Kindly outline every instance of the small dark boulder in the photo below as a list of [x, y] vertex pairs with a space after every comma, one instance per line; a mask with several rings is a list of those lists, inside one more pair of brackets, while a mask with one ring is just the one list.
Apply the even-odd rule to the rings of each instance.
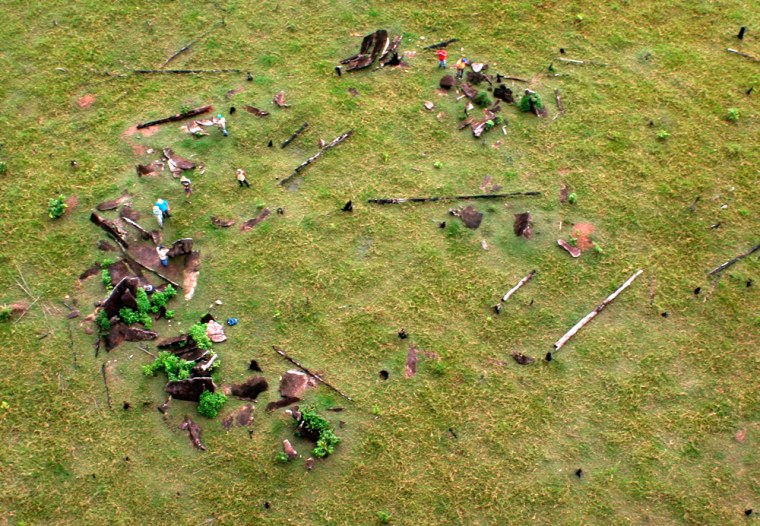
[[441, 79], [439, 84], [441, 88], [448, 90], [455, 86], [455, 78], [451, 75], [446, 75], [441, 78]]
[[231, 390], [232, 395], [241, 399], [255, 401], [260, 393], [268, 390], [268, 384], [265, 378], [261, 376], [255, 376], [248, 378], [244, 383], [232, 385]]
[[205, 391], [216, 392], [216, 386], [211, 377], [199, 377], [183, 380], [168, 382], [164, 390], [175, 399], [198, 402], [201, 394]]

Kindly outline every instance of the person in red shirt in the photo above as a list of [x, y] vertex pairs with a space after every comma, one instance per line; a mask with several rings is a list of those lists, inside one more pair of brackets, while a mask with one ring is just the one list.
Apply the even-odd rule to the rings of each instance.
[[437, 51], [437, 55], [439, 60], [439, 69], [446, 69], [447, 65], [446, 63], [447, 55], [447, 51], [444, 49], [440, 49]]

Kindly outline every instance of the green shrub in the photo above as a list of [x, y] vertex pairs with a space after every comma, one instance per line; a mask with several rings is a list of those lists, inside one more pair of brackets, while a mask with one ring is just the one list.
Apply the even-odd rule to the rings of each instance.
[[99, 264], [101, 268], [105, 268], [110, 266], [117, 262], [117, 258], [104, 258]]
[[222, 393], [213, 393], [209, 391], [205, 391], [201, 394], [198, 407], [198, 411], [200, 414], [209, 418], [215, 418], [223, 407], [227, 400], [227, 396]]
[[530, 93], [528, 94], [524, 94], [518, 104], [519, 109], [524, 112], [531, 112], [531, 100], [539, 110], [543, 108], [543, 101], [538, 93]]
[[384, 511], [378, 511], [377, 513], [379, 522], [383, 524], [387, 524], [390, 522], [391, 518], [390, 514], [388, 512]]
[[494, 120], [495, 124], [499, 126], [503, 125], [505, 123], [505, 119], [500, 115], [497, 115]]
[[1, 307], [0, 305], [0, 322], [10, 321], [12, 314], [12, 310], [10, 306], [6, 305], [2, 305]]
[[288, 455], [281, 451], [275, 455], [275, 461], [281, 463], [287, 463], [289, 460]]
[[481, 91], [472, 99], [474, 104], [480, 107], [487, 107], [491, 104], [491, 100], [487, 92]]
[[105, 268], [101, 270], [101, 280], [107, 291], [111, 291], [113, 288], [112, 277], [109, 270]]
[[568, 197], [568, 202], [571, 204], [576, 204], [577, 200], [577, 194], [573, 192]]
[[734, 122], [738, 121], [740, 117], [740, 112], [738, 108], [728, 108], [726, 117], [728, 121]]
[[148, 296], [146, 290], [142, 288], [138, 288], [136, 294], [136, 301], [139, 313], [145, 314], [151, 311], [151, 301]]
[[433, 165], [435, 169], [441, 169], [443, 167], [443, 163], [439, 161], [435, 161]]
[[132, 310], [126, 307], [122, 307], [119, 312], [119, 316], [124, 323], [128, 325], [131, 325], [135, 323], [141, 323], [147, 330], [152, 328], [153, 319], [146, 313]]
[[97, 324], [104, 333], [110, 330], [110, 322], [108, 317], [106, 314], [105, 310], [101, 310], [95, 320]]
[[302, 410], [302, 420], [305, 429], [318, 435], [318, 439], [315, 448], [311, 451], [316, 457], [321, 458], [325, 457], [333, 453], [334, 449], [340, 442], [340, 438], [334, 434], [333, 428], [329, 422], [312, 408], [306, 408]]
[[183, 360], [170, 352], [166, 351], [161, 351], [153, 363], [143, 366], [143, 373], [147, 376], [154, 376], [159, 372], [164, 372], [170, 381], [174, 381], [183, 380], [189, 378], [192, 369], [194, 365], [192, 361]]
[[165, 308], [169, 300], [176, 296], [177, 292], [171, 285], [168, 285], [164, 291], [162, 292], [157, 291], [152, 295], [151, 300], [152, 305], [151, 310], [154, 313], [158, 313], [161, 308]]
[[175, 311], [173, 310], [169, 310], [165, 311], [165, 317], [168, 319], [173, 319], [175, 315]]
[[210, 339], [206, 333], [207, 328], [207, 324], [203, 324], [197, 323], [191, 327], [189, 331], [189, 335], [195, 342], [199, 348], [203, 349], [208, 350], [212, 349], [212, 343]]
[[54, 199], [49, 199], [48, 214], [51, 219], [55, 219], [60, 217], [64, 214], [67, 207], [64, 196], [59, 194], [59, 197]]
[[670, 137], [671, 135], [668, 131], [663, 129], [664, 130], [660, 130], [657, 134], [657, 138], [660, 140], [664, 140], [663, 141]]
[[7, 169], [8, 167], [7, 162], [3, 161], [0, 161], [0, 176], [3, 175], [5, 175], [7, 173]]
[[487, 131], [494, 127], [494, 121], [489, 119], [489, 120], [486, 121], [485, 126], [485, 131]]

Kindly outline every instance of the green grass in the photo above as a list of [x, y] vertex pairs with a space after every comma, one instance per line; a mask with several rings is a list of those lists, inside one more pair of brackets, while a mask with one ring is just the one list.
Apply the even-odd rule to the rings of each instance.
[[[261, 523], [378, 524], [386, 513], [390, 524], [653, 524], [744, 525], [744, 508], [760, 508], [758, 309], [758, 257], [747, 258], [727, 272], [711, 295], [707, 271], [757, 243], [758, 101], [744, 92], [760, 83], [756, 63], [724, 52], [727, 46], [760, 55], [755, 38], [734, 39], [739, 26], [760, 27], [758, 12], [747, 2], [641, 2], [548, 4], [493, 1], [421, 5], [410, 2], [168, 2], [29, 2], [5, 1], [0, 70], [9, 72], [0, 84], [0, 160], [7, 167], [0, 180], [0, 305], [32, 300], [17, 286], [22, 274], [37, 302], [19, 323], [0, 323], [7, 360], [0, 382], [0, 412], [0, 522], [11, 524]], [[79, 286], [77, 275], [103, 256], [95, 247], [103, 235], [87, 220], [92, 207], [126, 189], [151, 229], [150, 206], [158, 196], [171, 200], [174, 216], [166, 225], [165, 239], [192, 237], [202, 254], [201, 278], [193, 301], [171, 300], [176, 318], [153, 325], [163, 337], [187, 331], [209, 308], [220, 321], [234, 315], [241, 321], [214, 350], [220, 355], [219, 384], [246, 380], [249, 359], [258, 359], [272, 388], [260, 397], [251, 434], [198, 416], [207, 452], [196, 452], [178, 425], [196, 404], [175, 401], [166, 423], [154, 407], [164, 400], [163, 382], [141, 375], [151, 358], [130, 343], [95, 358], [91, 337], [62, 304], [76, 300], [84, 316], [106, 294], [98, 276]], [[437, 61], [421, 47], [456, 36], [469, 55], [506, 74], [532, 79], [550, 114], [543, 120], [506, 106], [507, 136], [497, 126], [480, 140], [455, 129], [463, 105], [438, 94]], [[293, 435], [290, 416], [263, 411], [288, 365], [270, 346], [281, 346], [355, 399], [351, 404], [323, 386], [310, 391], [306, 400], [329, 419], [342, 443], [306, 474], [302, 459], [282, 465], [273, 460], [286, 437], [302, 455], [315, 446]], [[479, 231], [469, 231], [447, 212], [459, 202], [370, 207], [366, 198], [477, 192], [485, 174], [508, 190], [541, 190], [542, 198], [473, 203], [485, 216]], [[409, 68], [334, 75], [336, 61], [357, 52], [361, 34], [383, 27], [404, 37], [402, 51], [417, 50]], [[120, 137], [129, 126], [203, 104], [239, 111], [228, 118], [229, 137], [189, 138], [171, 123], [151, 137]], [[180, 185], [166, 173], [156, 179], [136, 178], [134, 165], [157, 157], [133, 153], [136, 144], [206, 162], [206, 175], [190, 174], [195, 192], [187, 204]], [[646, 273], [548, 363], [520, 368], [508, 356], [516, 350], [540, 359], [561, 335], [639, 267]], [[111, 76], [131, 68], [156, 66], [224, 16], [226, 24], [173, 61], [177, 68], [239, 68], [254, 75]], [[558, 235], [568, 238], [570, 222], [593, 222], [602, 251], [573, 260], [555, 246]], [[293, 192], [276, 185], [317, 148], [350, 128], [356, 134], [305, 171]], [[247, 233], [213, 228], [210, 216], [249, 220], [262, 206], [286, 209]], [[533, 240], [513, 237], [512, 214], [529, 210], [535, 219]], [[495, 314], [489, 307], [532, 268], [538, 275]], [[441, 358], [421, 357], [417, 377], [403, 378], [410, 343]], [[61, 194], [79, 199], [55, 222], [47, 217], [48, 199]], [[608, 65], [572, 65], [555, 61], [561, 46], [574, 58]], [[277, 146], [305, 121], [311, 127], [283, 151]], [[563, 182], [578, 196], [573, 206], [557, 203]], [[238, 167], [246, 168], [251, 189], [239, 189], [233, 175]], [[109, 412], [101, 377], [105, 362], [114, 408]], [[557, 119], [553, 89], [559, 87], [567, 111]], [[284, 89], [291, 108], [276, 109], [270, 99]], [[265, 120], [242, 111], [246, 103], [272, 112]], [[76, 101], [89, 92], [98, 96], [91, 108], [81, 109]], [[730, 122], [727, 108], [736, 108], [742, 118]], [[395, 334], [402, 326], [411, 336], [402, 342]], [[223, 414], [242, 403], [230, 397]], [[339, 210], [351, 198], [353, 214]], [[245, 88], [228, 100], [226, 91]], [[702, 195], [694, 213], [687, 207]]]

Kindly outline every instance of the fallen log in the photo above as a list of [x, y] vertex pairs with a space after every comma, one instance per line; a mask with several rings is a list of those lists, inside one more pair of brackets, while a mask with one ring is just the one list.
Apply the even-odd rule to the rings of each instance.
[[348, 400], [353, 402], [353, 399], [326, 381], [320, 376], [312, 372], [287, 354], [280, 348], [276, 346], [273, 346], [273, 350], [302, 370], [307, 374], [323, 384], [337, 393]]
[[120, 246], [123, 255], [129, 262], [134, 263], [146, 270], [154, 274], [165, 281], [169, 283], [175, 287], [180, 289], [184, 288], [181, 285], [162, 274], [156, 270], [147, 266], [142, 263], [138, 261], [126, 252], [124, 248]]
[[106, 211], [116, 209], [120, 205], [129, 199], [131, 197], [126, 189], [122, 193], [121, 197], [114, 200], [103, 202], [97, 205], [96, 208], [99, 211]]
[[586, 64], [600, 66], [607, 66], [609, 65], [605, 63], [601, 63], [590, 61], [586, 61], [563, 58], [561, 58], [561, 57], [556, 59], [560, 61], [567, 63], [582, 65]]
[[714, 275], [719, 273], [723, 271], [736, 263], [741, 260], [749, 256], [760, 249], [760, 243], [744, 253], [739, 255], [724, 263], [712, 270], [707, 274]]
[[369, 199], [367, 203], [384, 204], [400, 204], [408, 202], [430, 202], [456, 200], [479, 199], [489, 199], [506, 198], [526, 196], [540, 196], [542, 192], [532, 191], [525, 192], [516, 192], [497, 194], [463, 195], [459, 196], [424, 197], [394, 198]]
[[265, 220], [265, 219], [271, 215], [271, 212], [269, 208], [265, 208], [261, 213], [254, 218], [246, 221], [241, 225], [241, 231], [246, 232], [250, 230], [258, 224]]
[[281, 144], [281, 149], [284, 149], [286, 147], [295, 139], [309, 127], [309, 124], [306, 122], [300, 127], [286, 140]]
[[134, 221], [126, 217], [121, 217], [122, 221], [123, 221], [137, 229], [143, 235], [143, 239], [147, 240], [149, 239], [153, 240], [152, 234], [144, 228]]
[[104, 362], [101, 367], [101, 371], [104, 385], [107, 399], [107, 403], [110, 410], [113, 411], [112, 402], [110, 391], [108, 383], [106, 368], [106, 363]]
[[559, 89], [555, 88], [554, 92], [557, 105], [558, 109], [560, 113], [564, 113], [564, 106], [561, 99]]
[[749, 59], [755, 62], [760, 62], [760, 58], [755, 57], [751, 55], [747, 54], [731, 48], [727, 48], [727, 51]]
[[174, 69], [170, 70], [158, 69], [134, 69], [130, 72], [137, 74], [193, 74], [216, 73], [241, 73], [241, 69]]
[[196, 39], [191, 42], [183, 47], [167, 59], [159, 68], [164, 68], [173, 60], [181, 54], [185, 52], [190, 49], [193, 45], [204, 38], [211, 33], [220, 25], [226, 24], [223, 18], [219, 23], [215, 24], [210, 30], [204, 33]]
[[637, 278], [643, 271], [642, 268], [635, 273], [622, 285], [610, 295], [590, 313], [578, 322], [553, 345], [554, 350], [558, 350], [568, 342], [575, 334], [595, 317]]
[[252, 106], [251, 105], [247, 105], [243, 107], [246, 111], [252, 114], [260, 117], [264, 117], [270, 115], [270, 113], [268, 112]]
[[123, 251], [129, 246], [126, 240], [128, 234], [120, 228], [112, 221], [106, 219], [93, 212], [90, 217], [91, 222], [99, 226], [114, 239], [122, 250]]
[[[144, 123], [137, 124], [136, 128], [140, 129], [155, 125], [182, 120], [202, 114], [210, 111], [214, 108], [210, 105], [207, 105], [168, 117]], [[163, 70], [159, 72], [165, 73], [172, 70]]]
[[182, 430], [187, 430], [189, 438], [194, 447], [199, 450], [205, 451], [206, 447], [202, 444], [201, 439], [201, 430], [200, 426], [191, 420], [189, 416], [186, 416], [184, 421], [180, 424], [179, 428]]
[[452, 43], [458, 42], [458, 39], [455, 38], [443, 41], [430, 45], [422, 49], [426, 50], [430, 50], [444, 48], [448, 45]]
[[349, 131], [337, 137], [327, 144], [314, 155], [297, 167], [291, 175], [280, 181], [279, 185], [284, 185], [288, 183], [307, 167], [315, 161], [325, 152], [338, 145], [348, 138], [353, 134], [353, 130], [349, 130]]
[[532, 271], [518, 282], [518, 284], [511, 289], [503, 296], [501, 300], [495, 307], [496, 312], [500, 311], [502, 303], [507, 301], [514, 293], [527, 283], [535, 276], [537, 272], [536, 270], [532, 270]]

